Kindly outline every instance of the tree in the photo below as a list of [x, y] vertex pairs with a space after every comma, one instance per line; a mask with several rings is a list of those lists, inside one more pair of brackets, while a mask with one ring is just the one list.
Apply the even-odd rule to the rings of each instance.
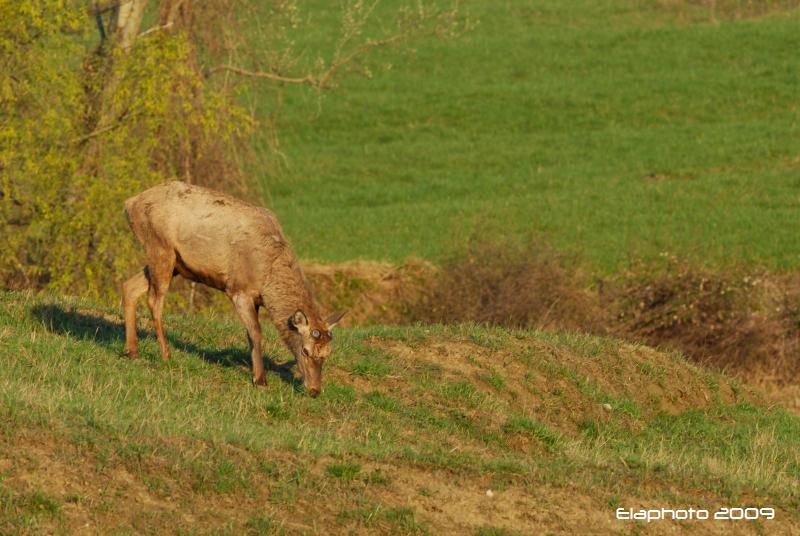
[[[121, 208], [124, 199], [152, 185], [174, 177], [241, 194], [251, 189], [241, 169], [258, 119], [242, 107], [236, 97], [245, 81], [274, 85], [276, 96], [291, 86], [305, 85], [321, 92], [335, 87], [346, 65], [359, 61], [372, 49], [402, 42], [415, 36], [448, 33], [458, 25], [456, 5], [445, 9], [419, 1], [399, 9], [391, 30], [373, 37], [364, 37], [364, 29], [378, 3], [353, 0], [343, 8], [341, 34], [332, 51], [304, 72], [299, 70], [290, 32], [300, 21], [295, 0], [273, 0], [267, 3], [250, 0], [90, 0], [88, 14], [82, 0], [0, 0], [0, 207], [0, 228], [4, 242], [0, 256], [0, 276], [6, 286], [44, 288], [103, 296], [116, 296], [117, 282], [134, 267], [138, 252], [129, 238]], [[258, 19], [264, 37], [257, 47], [243, 40], [241, 26]], [[85, 43], [94, 38], [95, 44], [87, 48]], [[155, 21], [145, 29], [144, 20]]]

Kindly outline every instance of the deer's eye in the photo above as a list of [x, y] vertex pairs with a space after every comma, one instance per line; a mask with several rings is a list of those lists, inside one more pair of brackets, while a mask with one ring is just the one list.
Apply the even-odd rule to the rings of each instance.
[[316, 339], [319, 339], [320, 335], [320, 331], [315, 329], [315, 330], [312, 331], [312, 337]]

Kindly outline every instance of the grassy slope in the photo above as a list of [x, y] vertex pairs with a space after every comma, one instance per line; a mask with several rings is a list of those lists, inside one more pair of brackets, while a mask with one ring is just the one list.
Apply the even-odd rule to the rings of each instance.
[[[263, 177], [270, 190], [270, 203], [277, 209], [302, 256], [330, 262], [360, 257], [398, 261], [413, 254], [436, 260], [451, 241], [481, 220], [498, 232], [522, 235], [533, 229], [545, 232], [556, 245], [579, 250], [601, 272], [620, 268], [630, 255], [652, 257], [665, 250], [684, 252], [714, 263], [736, 259], [783, 268], [800, 266], [800, 221], [797, 217], [800, 141], [800, 110], [796, 104], [800, 75], [798, 9], [755, 19], [707, 21], [707, 9], [687, 7], [684, 14], [697, 15], [697, 22], [679, 21], [677, 3], [628, 1], [600, 2], [586, 0], [530, 2], [511, 0], [502, 3], [466, 2], [463, 9], [480, 22], [476, 29], [455, 42], [419, 42], [413, 55], [397, 50], [378, 52], [376, 62], [393, 64], [391, 71], [376, 69], [373, 79], [348, 78], [339, 91], [324, 96], [321, 115], [314, 121], [318, 101], [312, 94], [290, 90], [282, 109], [281, 136], [288, 167], [279, 179]], [[313, 20], [300, 28], [298, 42], [310, 60], [332, 40], [338, 23], [328, 2], [308, 2], [303, 9]]]
[[[118, 315], [78, 301], [2, 293], [0, 309], [0, 533], [79, 531], [162, 533], [163, 527], [187, 533], [419, 533], [508, 534], [545, 529], [555, 532], [634, 530], [611, 517], [615, 507], [758, 505], [778, 508], [778, 520], [730, 525], [707, 523], [682, 524], [698, 533], [774, 533], [800, 530], [798, 473], [800, 450], [800, 418], [764, 406], [757, 396], [727, 377], [695, 367], [681, 358], [612, 340], [462, 326], [352, 329], [339, 332], [323, 395], [315, 401], [298, 392], [285, 353], [269, 332], [265, 350], [277, 362], [265, 391], [250, 386], [243, 330], [236, 323], [199, 317], [169, 317], [167, 323], [175, 357], [162, 364], [152, 337], [143, 340], [143, 359], [134, 363], [120, 358], [122, 335]], [[643, 527], [647, 533], [670, 532], [672, 522]]]

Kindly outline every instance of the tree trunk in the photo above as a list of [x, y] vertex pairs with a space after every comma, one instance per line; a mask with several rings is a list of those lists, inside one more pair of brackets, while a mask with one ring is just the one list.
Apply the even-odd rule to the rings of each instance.
[[118, 11], [116, 33], [117, 33], [115, 46], [125, 50], [132, 46], [138, 34], [147, 4], [149, 0], [130, 0], [121, 4]]
[[118, 49], [126, 53], [134, 43], [139, 33], [146, 8], [149, 0], [129, 0], [119, 5], [112, 37], [112, 45], [110, 50], [106, 52], [109, 64], [107, 68], [109, 74], [99, 97], [98, 111], [97, 115], [98, 119], [92, 130], [96, 135], [89, 134], [89, 140], [85, 150], [82, 171], [88, 174], [97, 173], [97, 161], [103, 141], [102, 133], [112, 130], [116, 121], [120, 119], [123, 112], [121, 103], [114, 98], [121, 79], [122, 72], [114, 66], [114, 50]]
[[159, 16], [159, 26], [164, 27], [169, 27], [175, 24], [184, 25], [188, 22], [190, 0], [162, 0], [160, 5]]

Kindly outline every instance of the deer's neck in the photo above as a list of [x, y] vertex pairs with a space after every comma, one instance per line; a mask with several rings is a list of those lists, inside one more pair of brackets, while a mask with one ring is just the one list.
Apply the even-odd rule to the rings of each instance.
[[274, 324], [285, 341], [291, 336], [291, 332], [288, 328], [288, 319], [298, 310], [302, 311], [311, 322], [319, 323], [320, 317], [319, 311], [300, 267], [293, 255], [289, 254], [278, 258], [273, 266], [271, 275], [268, 282], [262, 290], [262, 300]]

